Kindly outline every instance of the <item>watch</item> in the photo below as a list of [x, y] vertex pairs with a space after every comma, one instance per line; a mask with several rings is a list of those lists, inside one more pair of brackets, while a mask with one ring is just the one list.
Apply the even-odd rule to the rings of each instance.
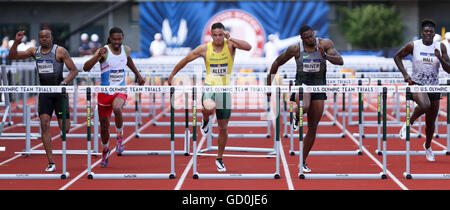
[[66, 86], [67, 84], [67, 82], [66, 84], [63, 80], [60, 84]]

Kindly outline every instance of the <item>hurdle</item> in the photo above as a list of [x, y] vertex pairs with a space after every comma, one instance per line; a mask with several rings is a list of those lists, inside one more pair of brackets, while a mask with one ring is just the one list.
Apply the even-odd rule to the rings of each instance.
[[[197, 87], [193, 87], [193, 99], [194, 103], [193, 108], [193, 168], [193, 179], [280, 179], [280, 153], [279, 155], [280, 136], [280, 87], [277, 87], [276, 92], [276, 96], [277, 100], [276, 107], [277, 116], [276, 118], [275, 141], [275, 145], [274, 147], [276, 155], [275, 156], [275, 171], [273, 174], [269, 173], [261, 174], [254, 173], [248, 174], [235, 174], [225, 173], [221, 174], [215, 173], [199, 173], [197, 166], [197, 160], [198, 156], [197, 145], [196, 121], [197, 109]], [[225, 89], [240, 88], [248, 88], [248, 86], [244, 86], [238, 87], [223, 87], [215, 89], [210, 87], [200, 87], [203, 92], [208, 91], [221, 92]], [[269, 157], [269, 156], [265, 155], [261, 155], [257, 156], [256, 155], [250, 156], [240, 155], [237, 157]], [[268, 92], [269, 90], [262, 87], [256, 87], [258, 88], [262, 88], [265, 90], [262, 92]], [[270, 155], [271, 158], [274, 155]]]
[[[343, 133], [335, 134], [316, 134], [316, 138], [344, 138], [346, 130], [345, 125], [346, 118], [345, 111], [345, 97], [346, 93], [349, 93], [349, 97], [351, 97], [351, 91], [357, 86], [343, 86], [345, 84], [353, 84], [357, 81], [360, 88], [363, 80], [348, 80], [347, 82], [343, 82], [342, 86], [328, 86], [334, 93], [339, 93], [334, 89], [342, 89], [343, 97], [343, 111], [342, 115], [343, 125]], [[316, 155], [321, 156], [337, 156], [358, 155], [362, 155], [362, 147], [363, 145], [362, 138], [359, 138], [359, 149], [352, 151], [310, 151], [309, 155], [314, 156]], [[291, 115], [291, 132], [290, 134], [291, 146], [290, 155], [300, 155], [300, 152], [293, 149], [293, 140], [294, 138], [293, 131], [292, 108], [292, 101], [291, 104], [291, 111], [290, 109]], [[312, 90], [317, 89], [321, 86], [316, 87], [308, 86], [302, 86], [302, 95], [303, 93], [303, 87], [307, 89], [307, 92], [321, 92]], [[361, 108], [363, 106], [362, 101], [362, 94], [363, 93], [359, 92], [359, 98], [360, 120], [362, 115]], [[302, 139], [307, 135], [302, 133]], [[302, 120], [302, 127], [307, 123], [303, 123], [303, 118]], [[362, 126], [358, 126], [361, 133]], [[301, 114], [303, 115], [303, 106]], [[296, 90], [299, 86], [294, 87]], [[290, 92], [292, 89], [290, 86]], [[335, 108], [335, 114], [337, 111]], [[300, 116], [301, 119], [303, 116]], [[321, 125], [319, 122], [319, 126]], [[303, 95], [302, 98], [303, 101]]]
[[[332, 133], [318, 134], [316, 138], [344, 138], [346, 129], [345, 117], [345, 108], [346, 110], [345, 101], [345, 93], [343, 93], [342, 103], [343, 117], [343, 124], [342, 133]], [[338, 110], [337, 99], [337, 94], [335, 91], [333, 94], [333, 107], [332, 105], [333, 113], [333, 117], [331, 121], [319, 122], [319, 126], [332, 126], [336, 125], [337, 116], [341, 114], [336, 110]], [[289, 112], [290, 121], [284, 120], [285, 130], [285, 134], [283, 135], [287, 138], [290, 137], [290, 154], [295, 156], [294, 145], [293, 147], [294, 138], [292, 133], [287, 134], [287, 127], [292, 127], [292, 117]], [[354, 84], [355, 79], [331, 79], [327, 79], [327, 84], [340, 85], [350, 84]], [[289, 85], [293, 85], [293, 80], [289, 80]], [[330, 106], [327, 104], [324, 105], [326, 109]], [[293, 102], [290, 100], [290, 106], [293, 106]], [[293, 94], [290, 90], [288, 94]], [[307, 125], [307, 122], [304, 122], [304, 125]], [[288, 82], [284, 81], [284, 85]], [[341, 75], [344, 77], [345, 78], [345, 75]], [[286, 116], [287, 114], [282, 115]]]
[[[411, 151], [410, 148], [410, 104], [413, 100], [412, 96], [412, 92], [436, 92], [436, 91], [450, 93], [450, 86], [413, 86], [411, 87], [409, 86], [405, 88], [406, 94], [406, 144], [405, 142], [406, 149], [405, 153], [406, 157], [406, 168], [403, 174], [406, 179], [450, 179], [450, 174], [411, 174], [411, 163], [410, 156], [413, 155], [425, 155], [425, 151]], [[450, 155], [447, 146], [447, 150], [441, 151], [432, 151], [436, 155]], [[450, 118], [447, 118], [447, 129], [450, 129]], [[447, 135], [447, 145], [449, 145], [450, 139]], [[450, 102], [450, 100], [447, 96], [447, 104]], [[449, 106], [447, 105], [447, 112], [450, 111]], [[413, 91], [410, 91], [412, 87]]]
[[[90, 179], [175, 179], [175, 162], [174, 158], [175, 152], [174, 147], [174, 140], [175, 138], [173, 126], [174, 120], [173, 116], [174, 112], [174, 96], [175, 88], [171, 86], [170, 90], [171, 116], [171, 123], [172, 123], [170, 136], [170, 173], [157, 173], [123, 174], [117, 174], [119, 173], [111, 174], [101, 173], [95, 174], [92, 170], [91, 158], [90, 149], [90, 137], [91, 139], [90, 130], [90, 126], [88, 128], [88, 132], [87, 136], [88, 146], [87, 164], [88, 168], [87, 178]], [[119, 90], [123, 92], [131, 92], [140, 93], [144, 92], [149, 93], [154, 92], [162, 88], [164, 92], [165, 89], [161, 87], [143, 87], [135, 86], [115, 87], [109, 86], [111, 87], [104, 87], [113, 90]], [[92, 87], [86, 87], [86, 92], [88, 101], [88, 112], [87, 110], [88, 118], [87, 118], [89, 126], [90, 124], [90, 95], [92, 91]], [[94, 92], [100, 91], [103, 92], [100, 88], [96, 88]]]
[[[299, 86], [298, 90], [300, 98], [300, 108], [299, 141], [299, 169], [298, 178], [301, 179], [387, 179], [386, 172], [386, 155], [384, 152], [383, 161], [383, 171], [377, 174], [327, 174], [305, 174], [303, 171], [303, 115], [303, 87]], [[383, 103], [385, 106], [386, 102], [387, 88], [380, 89], [380, 87], [374, 86], [359, 87], [357, 86], [352, 88], [343, 86], [334, 86], [329, 89], [325, 86], [315, 86], [317, 87], [309, 86], [305, 86], [307, 92], [323, 92], [331, 90], [333, 91], [344, 92], [352, 91], [353, 92], [364, 92], [383, 91]], [[384, 146], [386, 143], [386, 127], [385, 116], [383, 119], [383, 136]], [[384, 110], [383, 116], [387, 115], [386, 114], [384, 105]], [[386, 146], [383, 148], [386, 149]], [[351, 88], [348, 90], [346, 89]]]
[[[271, 129], [270, 119], [267, 119], [267, 122], [257, 121], [229, 121], [228, 127], [234, 127], [232, 126], [240, 127], [265, 127], [268, 131], [265, 133], [253, 133], [249, 134], [229, 133], [227, 138], [270, 138], [270, 127]], [[274, 138], [274, 147], [270, 148], [239, 147], [227, 146], [224, 151], [245, 152], [254, 152], [271, 154], [275, 153], [275, 147], [276, 141]], [[200, 150], [198, 153], [203, 153], [218, 150], [218, 146], [212, 146], [212, 138], [218, 138], [218, 134], [213, 134], [213, 126], [219, 124], [212, 124], [212, 116], [209, 116], [209, 129], [210, 131], [207, 136], [206, 148]], [[236, 91], [234, 92], [247, 93], [261, 93], [261, 91], [252, 91], [249, 89], [255, 86], [234, 86]], [[252, 113], [231, 113], [231, 116], [247, 117], [251, 117], [260, 116], [260, 114]], [[213, 89], [221, 89], [228, 90], [229, 93], [234, 91], [229, 91], [229, 87], [225, 86], [215, 86], [215, 88], [209, 87], [204, 88], [205, 91], [211, 91]], [[270, 105], [270, 97], [267, 97], [267, 107], [265, 110], [267, 116], [269, 115]], [[194, 79], [194, 85], [195, 83], [195, 77]]]
[[[67, 172], [66, 136], [65, 128], [66, 122], [65, 116], [63, 117], [62, 121], [62, 136], [61, 134], [62, 142], [62, 174], [0, 174], [0, 179], [65, 179], [69, 178], [69, 172]], [[16, 91], [32, 93], [60, 93], [67, 97], [66, 95], [67, 91], [73, 92], [73, 87], [49, 86], [10, 86], [0, 91], [5, 92], [12, 92]], [[63, 115], [66, 116], [67, 111], [66, 102], [63, 105]]]
[[[446, 91], [448, 86], [400, 86], [402, 87], [398, 87], [398, 92], [401, 93], [405, 92], [405, 97], [407, 97], [406, 102], [408, 102], [408, 100], [412, 100], [412, 93], [410, 92], [447, 92], [447, 96], [448, 96], [450, 91]], [[391, 151], [393, 150], [389, 150], [385, 152], [388, 154], [386, 155], [425, 155], [425, 151], [415, 151], [399, 150]], [[446, 141], [447, 147], [448, 148], [443, 150], [437, 151], [433, 151], [434, 155], [444, 156], [446, 155], [450, 155], [450, 148], [447, 146], [450, 145], [450, 136], [447, 135]], [[448, 114], [447, 117], [447, 132], [450, 131], [450, 117]], [[409, 133], [409, 138], [415, 138], [419, 137], [420, 134], [413, 134]], [[409, 104], [407, 103], [406, 107], [406, 111], [410, 111], [412, 102]], [[450, 102], [449, 97], [447, 97], [447, 104], [449, 104]], [[389, 134], [392, 135], [398, 136], [400, 134]], [[450, 111], [449, 107], [447, 107], [447, 111]], [[410, 91], [408, 94], [408, 90]], [[433, 90], [438, 90], [436, 91]]]
[[[174, 138], [184, 138], [184, 150], [174, 150], [175, 155], [180, 155], [189, 156], [190, 148], [190, 140], [191, 136], [189, 128], [189, 114], [188, 110], [189, 106], [189, 101], [188, 92], [185, 92], [184, 96], [185, 98], [185, 123], [184, 121], [185, 129], [185, 134], [173, 134]], [[145, 150], [137, 151], [126, 150], [120, 155], [124, 156], [137, 155], [170, 155], [173, 153], [168, 150], [159, 150], [143, 151]], [[144, 139], [149, 138], [172, 138], [172, 134], [158, 133], [153, 133], [149, 134], [140, 132], [136, 129], [136, 137]], [[174, 119], [176, 115], [175, 113], [170, 113], [170, 121], [169, 123], [171, 132], [177, 124]], [[157, 93], [164, 93], [165, 89], [157, 88], [153, 92], [153, 96]], [[154, 125], [156, 126], [167, 125], [163, 122], [157, 122], [155, 117], [154, 119]], [[173, 108], [175, 101], [171, 99], [171, 108]], [[162, 113], [165, 113], [164, 108]], [[160, 86], [163, 87], [165, 86]]]

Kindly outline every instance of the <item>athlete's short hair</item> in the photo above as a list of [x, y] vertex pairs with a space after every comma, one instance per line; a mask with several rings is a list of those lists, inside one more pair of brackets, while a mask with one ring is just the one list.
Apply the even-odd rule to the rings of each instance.
[[110, 37], [111, 37], [112, 34], [118, 33], [122, 34], [123, 37], [124, 35], [124, 34], [121, 28], [117, 27], [114, 27], [110, 29], [109, 32], [109, 36], [106, 43], [106, 44], [110, 44], [111, 42], [109, 38]]
[[435, 28], [436, 24], [435, 21], [434, 21], [431, 19], [424, 19], [421, 24], [423, 30], [424, 27], [431, 27]]
[[215, 22], [217, 23], [212, 24], [211, 29], [212, 30], [219, 28], [220, 29], [224, 29], [225, 31], [225, 27], [222, 23], [218, 22]]
[[307, 25], [305, 25], [301, 27], [299, 31], [299, 34], [301, 34], [307, 31], [312, 30], [313, 30], [311, 26]]
[[115, 33], [121, 33], [123, 36], [124, 34], [121, 28], [117, 27], [112, 27], [114, 28], [111, 28], [109, 32], [109, 36], [110, 36]]
[[40, 31], [48, 31], [53, 38], [53, 34], [51, 29], [47, 27], [43, 27], [43, 29], [42, 27]]

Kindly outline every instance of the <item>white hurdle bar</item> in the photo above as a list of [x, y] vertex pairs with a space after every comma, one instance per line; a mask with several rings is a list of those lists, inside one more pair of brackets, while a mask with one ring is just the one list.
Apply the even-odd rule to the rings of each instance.
[[[0, 174], [0, 179], [65, 179], [69, 178], [69, 172], [67, 172], [66, 141], [66, 131], [65, 133], [66, 119], [65, 119], [67, 108], [65, 103], [63, 107], [62, 130], [62, 174]], [[65, 94], [68, 92], [73, 92], [73, 87], [69, 86], [65, 87], [61, 86], [10, 86], [6, 87], [0, 87], [0, 92], [4, 93], [8, 92], [9, 93], [58, 93]]]

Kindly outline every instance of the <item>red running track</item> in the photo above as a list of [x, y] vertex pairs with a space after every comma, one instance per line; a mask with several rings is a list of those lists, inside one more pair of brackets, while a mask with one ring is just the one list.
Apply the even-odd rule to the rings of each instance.
[[[134, 190], [138, 189], [147, 190], [311, 190], [443, 190], [450, 189], [450, 183], [446, 180], [408, 180], [402, 176], [405, 169], [405, 156], [388, 156], [387, 163], [388, 174], [386, 180], [302, 180], [297, 177], [298, 171], [298, 156], [289, 156], [289, 138], [282, 137], [281, 144], [280, 179], [264, 180], [215, 180], [193, 179], [192, 168], [192, 156], [175, 156], [175, 165], [176, 179], [158, 180], [91, 180], [86, 177], [87, 159], [86, 155], [69, 155], [67, 161], [70, 177], [65, 180], [0, 180], [0, 190]], [[376, 139], [363, 139], [363, 154], [358, 156], [308, 156], [307, 163], [314, 173], [348, 174], [353, 173], [381, 173], [382, 157], [374, 153], [377, 148]], [[168, 173], [170, 169], [170, 156], [117, 156], [114, 152], [110, 158], [110, 162], [107, 168], [99, 168], [100, 157], [92, 157], [93, 173]], [[0, 140], [0, 146], [6, 146], [6, 152], [0, 152], [0, 174], [10, 174], [43, 173], [48, 161], [44, 155], [19, 156], [13, 153], [24, 149], [25, 145], [24, 140]], [[275, 169], [275, 158], [225, 157], [224, 160], [227, 167], [227, 173], [273, 173]], [[342, 150], [347, 151], [353, 151], [359, 148], [357, 140], [350, 134], [358, 132], [358, 125], [347, 126], [347, 135], [343, 138], [317, 139], [312, 151]], [[427, 162], [424, 156], [411, 156], [411, 167], [412, 173], [441, 173], [450, 174], [450, 157], [442, 156], [436, 156], [436, 162]], [[134, 138], [134, 127], [125, 127], [124, 132], [126, 139], [125, 150], [169, 150], [169, 139], [144, 139]], [[269, 138], [255, 139], [229, 139], [227, 146], [258, 147], [273, 147], [273, 136]], [[217, 173], [214, 162], [215, 156], [199, 156], [198, 161], [198, 169], [200, 173]], [[153, 126], [151, 117], [144, 117], [140, 132], [147, 133], [170, 133], [170, 128], [166, 126]], [[230, 127], [229, 133], [265, 133], [265, 128], [254, 128]], [[68, 149], [86, 149], [86, 139], [68, 139]], [[405, 146], [405, 141], [398, 139], [388, 139], [388, 150], [403, 150]], [[333, 126], [319, 127], [318, 133], [339, 133], [341, 124]], [[61, 141], [56, 128], [52, 128], [53, 144], [54, 149], [61, 149]], [[425, 138], [411, 140], [412, 150], [422, 150], [422, 144]], [[442, 134], [432, 146], [435, 151], [444, 149], [436, 143], [446, 144]], [[71, 129], [71, 133], [86, 133], [85, 124]], [[204, 148], [206, 144], [205, 139], [197, 130], [199, 147]], [[56, 173], [61, 173], [61, 155], [55, 155], [57, 167]], [[24, 128], [14, 127], [8, 128], [3, 132], [24, 132]], [[176, 150], [183, 150], [183, 140], [176, 138]], [[32, 141], [32, 147], [43, 149], [40, 139]], [[387, 133], [398, 133], [400, 127], [388, 126]], [[232, 120], [259, 120], [259, 117], [249, 118], [232, 117]], [[169, 122], [169, 117], [159, 115], [158, 121]], [[365, 133], [376, 133], [376, 128], [366, 127]], [[365, 111], [367, 113], [376, 111], [372, 103]], [[184, 133], [184, 126], [175, 128], [175, 133]], [[322, 121], [330, 121], [330, 115], [324, 115]], [[184, 122], [184, 117], [176, 118], [176, 122]], [[249, 110], [236, 109], [232, 112], [245, 112]], [[115, 147], [115, 140], [111, 139], [110, 147]], [[446, 133], [445, 127], [441, 126], [439, 132]], [[124, 117], [125, 121], [135, 121], [130, 117]], [[294, 142], [294, 149], [298, 148], [297, 138]], [[243, 154], [238, 152], [226, 152], [226, 154]], [[110, 129], [113, 134], [116, 129], [112, 125]], [[364, 120], [377, 120], [373, 116]], [[31, 132], [38, 132], [38, 128], [34, 127]], [[445, 121], [444, 117], [440, 117], [440, 122]], [[184, 110], [177, 110], [178, 113], [184, 113]], [[328, 108], [328, 112], [332, 113], [332, 109]], [[244, 153], [247, 155], [260, 153]], [[357, 122], [357, 116], [352, 118]], [[212, 144], [217, 145], [215, 139]], [[272, 136], [274, 131], [272, 127]]]

